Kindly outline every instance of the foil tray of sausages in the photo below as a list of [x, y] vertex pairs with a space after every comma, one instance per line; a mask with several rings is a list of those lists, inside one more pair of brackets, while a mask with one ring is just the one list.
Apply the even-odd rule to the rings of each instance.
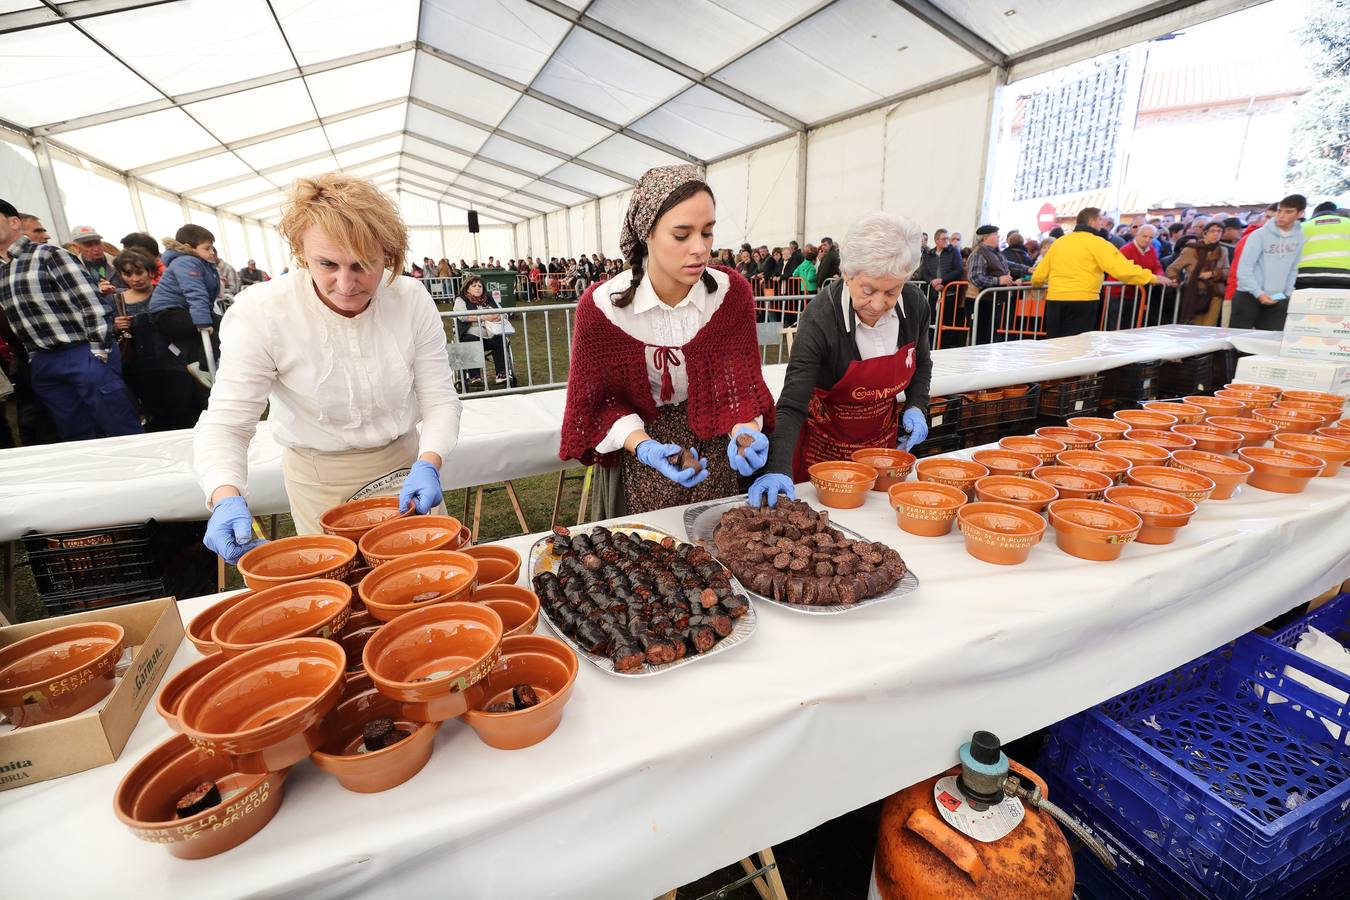
[[749, 638], [758, 623], [755, 610], [729, 571], [706, 550], [640, 523], [623, 523], [584, 530], [559, 528], [533, 545], [528, 556], [532, 586], [540, 600], [541, 613], [555, 632], [579, 654], [605, 672], [623, 677], [658, 675], [726, 651]]
[[[743, 579], [733, 576], [739, 588], [754, 601], [768, 603], [799, 613], [813, 615], [832, 615], [844, 613], [904, 596], [918, 589], [918, 577], [891, 549], [877, 545], [874, 550], [882, 557], [878, 563], [891, 575], [882, 579], [883, 590], [872, 594], [864, 584], [852, 580], [853, 572], [848, 572], [849, 584], [841, 596], [857, 598], [849, 602], [790, 602], [756, 590]], [[746, 506], [745, 496], [689, 506], [684, 515], [686, 533], [690, 541], [713, 552], [724, 563], [718, 550], [716, 538], [724, 516], [732, 510], [744, 510]], [[873, 543], [868, 538], [844, 526], [829, 521], [824, 512], [813, 510], [803, 502], [783, 500], [780, 505], [787, 504], [805, 518], [812, 518], [820, 521], [814, 527], [837, 543], [852, 542]], [[801, 573], [801, 577], [836, 579], [839, 574], [831, 565], [831, 571], [810, 569]], [[816, 546], [811, 557], [823, 561], [830, 557]], [[844, 583], [835, 580], [836, 592]], [[784, 536], [791, 541], [799, 538]], [[733, 517], [745, 515], [737, 512]]]

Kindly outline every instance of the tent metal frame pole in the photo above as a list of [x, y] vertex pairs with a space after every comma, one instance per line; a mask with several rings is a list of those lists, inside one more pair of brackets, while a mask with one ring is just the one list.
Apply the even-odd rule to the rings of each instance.
[[47, 140], [42, 137], [33, 137], [30, 142], [36, 158], [40, 178], [47, 201], [51, 218], [50, 224], [59, 244], [65, 244], [70, 239], [70, 228], [66, 215]]
[[800, 245], [805, 246], [806, 240], [806, 206], [808, 197], [807, 186], [807, 163], [809, 139], [808, 133], [804, 132], [798, 135], [797, 186], [796, 218], [795, 227], [796, 238]]
[[148, 227], [143, 208], [138, 181], [129, 175], [124, 175], [123, 179], [127, 189], [138, 230], [144, 233], [148, 233]]

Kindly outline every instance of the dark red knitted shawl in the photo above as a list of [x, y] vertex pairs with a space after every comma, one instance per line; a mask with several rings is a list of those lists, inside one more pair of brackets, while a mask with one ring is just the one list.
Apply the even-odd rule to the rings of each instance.
[[[595, 448], [618, 419], [634, 412], [650, 423], [658, 413], [649, 385], [643, 344], [609, 321], [596, 303], [609, 302], [610, 287], [603, 283], [592, 285], [578, 302], [559, 457], [610, 466], [618, 463], [619, 453], [597, 454]], [[716, 267], [730, 276], [729, 292], [710, 320], [682, 349], [689, 384], [687, 414], [691, 429], [701, 440], [728, 433], [736, 424], [764, 416], [764, 432], [773, 431], [775, 404], [762, 376], [752, 294], [746, 278], [726, 268]]]

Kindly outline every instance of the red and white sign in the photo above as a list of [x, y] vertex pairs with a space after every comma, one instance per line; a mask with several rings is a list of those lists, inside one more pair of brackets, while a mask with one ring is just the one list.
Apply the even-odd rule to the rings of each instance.
[[1043, 233], [1047, 232], [1054, 228], [1057, 224], [1056, 213], [1055, 207], [1051, 204], [1047, 202], [1040, 207], [1037, 216], [1037, 223], [1039, 230]]

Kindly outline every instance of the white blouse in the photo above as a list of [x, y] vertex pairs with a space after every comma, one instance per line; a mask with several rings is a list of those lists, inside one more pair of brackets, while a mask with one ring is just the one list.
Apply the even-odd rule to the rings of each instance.
[[444, 460], [457, 445], [461, 407], [447, 359], [445, 334], [432, 297], [417, 280], [400, 276], [391, 284], [383, 277], [367, 309], [351, 319], [333, 312], [317, 297], [308, 270], [301, 268], [242, 290], [221, 325], [222, 356], [207, 411], [200, 418], [194, 433], [194, 469], [207, 498], [220, 486], [246, 487], [248, 447], [260, 417], [270, 400], [269, 421], [278, 445], [329, 452], [382, 447], [406, 434], [422, 421], [418, 453], [435, 452]]
[[[897, 342], [899, 338], [900, 318], [897, 309], [903, 310], [903, 299], [873, 326], [869, 326], [859, 318], [856, 319], [857, 328], [854, 339], [862, 361], [894, 354], [897, 350]], [[845, 331], [849, 330], [851, 299], [847, 283], [843, 283], [841, 293], [841, 301]]]
[[[717, 284], [717, 289], [709, 294], [701, 278], [690, 288], [685, 298], [673, 307], [662, 302], [646, 277], [638, 284], [632, 303], [620, 309], [610, 301], [610, 295], [626, 290], [631, 282], [632, 270], [625, 270], [596, 288], [592, 298], [598, 308], [610, 322], [630, 336], [646, 345], [645, 354], [649, 384], [653, 398], [659, 404], [663, 372], [656, 364], [657, 347], [671, 347], [676, 364], [669, 367], [674, 394], [668, 404], [684, 402], [688, 395], [688, 377], [680, 347], [692, 340], [720, 307], [729, 291], [730, 277], [724, 272], [709, 267], [708, 272]], [[644, 428], [646, 424], [638, 414], [631, 414], [618, 419], [595, 450], [601, 454], [622, 450], [626, 439], [633, 431]]]

